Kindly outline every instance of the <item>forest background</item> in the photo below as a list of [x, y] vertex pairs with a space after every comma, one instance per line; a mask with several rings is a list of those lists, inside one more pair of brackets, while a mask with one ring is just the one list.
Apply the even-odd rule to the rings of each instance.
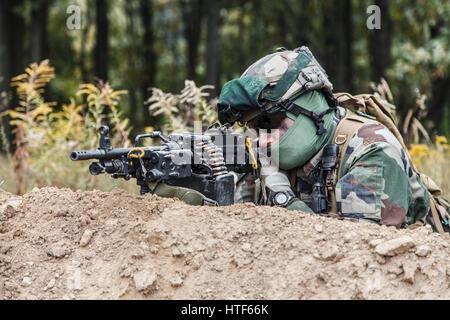
[[[84, 87], [80, 90], [80, 84], [92, 83], [104, 89], [104, 81], [120, 92], [113, 96], [112, 105], [119, 117], [130, 120], [118, 132], [131, 138], [149, 127], [159, 129], [167, 123], [162, 112], [149, 112], [148, 100], [154, 103], [168, 98], [164, 92], [180, 92], [185, 86], [185, 79], [192, 80], [199, 86], [214, 85], [201, 90], [210, 94], [207, 99], [216, 97], [224, 83], [239, 76], [253, 62], [280, 47], [293, 49], [306, 44], [326, 70], [337, 92], [347, 91], [353, 94], [374, 92], [370, 82], [379, 83], [382, 77], [389, 84], [401, 128], [410, 119], [419, 119], [421, 136], [414, 142], [421, 147], [409, 150], [418, 155], [417, 161], [430, 164], [444, 157], [445, 166], [431, 176], [448, 183], [448, 139], [450, 131], [450, 2], [445, 0], [282, 0], [278, 1], [258, 0], [2, 0], [0, 6], [0, 112], [17, 109], [28, 98], [20, 93], [18, 81], [33, 81], [32, 76], [11, 81], [33, 62], [39, 63], [48, 59], [56, 75], [44, 79], [46, 87], [34, 87], [40, 99], [29, 107], [36, 109], [45, 101], [58, 101], [43, 113], [47, 118], [84, 102], [80, 100], [94, 88]], [[66, 185], [57, 180], [37, 179], [17, 189], [18, 174], [24, 176], [30, 163], [19, 163], [18, 144], [27, 150], [22, 154], [35, 159], [43, 155], [34, 153], [29, 127], [25, 126], [24, 135], [30, 136], [17, 144], [18, 120], [43, 127], [40, 118], [25, 120], [17, 114], [6, 113], [1, 122], [3, 142], [0, 148], [10, 158], [12, 171], [4, 165], [0, 173], [0, 183], [6, 179], [6, 188], [16, 189], [20, 194], [33, 187], [47, 184]], [[367, 22], [373, 12], [367, 12], [371, 4], [380, 7], [380, 29], [369, 29]], [[55, 174], [61, 180], [61, 173], [46, 170], [45, 175]], [[79, 25], [74, 27], [74, 16], [79, 13]], [[86, 181], [80, 179], [74, 186], [81, 187]], [[97, 108], [108, 104], [97, 101]], [[53, 161], [55, 167], [67, 165]], [[7, 175], [15, 171], [16, 178]], [[98, 108], [99, 116], [105, 113]], [[95, 182], [88, 187], [99, 186]], [[85, 165], [83, 173], [88, 175]]]

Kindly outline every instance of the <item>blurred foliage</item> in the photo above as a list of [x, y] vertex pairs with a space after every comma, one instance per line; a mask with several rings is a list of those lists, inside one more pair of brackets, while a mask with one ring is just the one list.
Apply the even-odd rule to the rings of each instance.
[[[207, 126], [217, 120], [217, 114], [214, 108], [215, 103], [205, 100], [210, 94], [204, 91], [213, 87], [208, 85], [198, 88], [193, 81], [185, 80], [185, 87], [180, 94], [165, 93], [161, 90], [157, 88], [152, 88], [152, 95], [145, 104], [149, 104], [149, 113], [154, 116], [163, 115], [161, 127], [163, 134], [167, 135], [172, 132], [177, 131], [191, 131], [196, 129], [202, 132], [207, 129]], [[201, 125], [195, 128], [196, 122]]]
[[450, 166], [450, 146], [446, 138], [442, 136], [436, 136], [434, 144], [426, 145], [428, 144], [412, 144], [409, 149], [410, 154], [413, 161], [419, 171], [422, 172], [432, 178], [442, 190], [444, 197], [448, 199], [450, 195], [450, 170], [448, 169]]
[[[220, 67], [220, 85], [240, 75], [248, 65], [279, 47], [283, 46], [292, 49], [301, 45], [308, 45], [323, 65], [334, 63], [325, 60], [333, 48], [329, 46], [329, 29], [333, 27], [333, 2], [314, 0], [283, 0], [279, 1], [259, 0], [231, 0], [221, 2], [219, 35], [220, 39], [219, 61]], [[391, 64], [387, 71], [388, 79], [399, 112], [403, 117], [415, 102], [417, 88], [431, 100], [433, 80], [450, 76], [450, 2], [443, 0], [389, 0], [390, 11], [393, 27], [392, 33]], [[49, 100], [67, 101], [81, 82], [92, 82], [94, 69], [93, 50], [95, 46], [95, 2], [87, 0], [62, 0], [49, 2], [47, 31], [48, 56], [58, 71], [58, 78], [52, 82], [46, 93]], [[109, 81], [112, 86], [126, 89], [130, 93], [122, 99], [120, 109], [133, 123], [133, 134], [141, 131], [146, 125], [142, 116], [145, 98], [141, 86], [144, 62], [143, 45], [144, 30], [146, 22], [141, 19], [140, 0], [109, 0]], [[154, 86], [166, 92], [179, 92], [188, 74], [187, 48], [190, 44], [184, 33], [188, 23], [183, 16], [183, 5], [192, 6], [195, 0], [154, 0], [152, 13], [153, 43], [157, 56], [155, 60], [156, 70]], [[366, 27], [367, 14], [365, 9], [374, 2], [367, 0], [352, 0], [351, 18], [353, 27], [352, 46], [353, 79], [354, 94], [368, 92], [370, 81], [380, 81], [370, 77], [369, 31]], [[193, 79], [201, 86], [206, 72], [206, 15], [203, 9], [198, 47], [196, 51], [197, 61], [195, 68], [197, 79]], [[82, 14], [80, 31], [66, 29], [67, 7], [72, 4], [80, 5]], [[450, 137], [450, 98], [442, 106], [445, 110], [439, 133]], [[29, 25], [30, 0], [17, 9], [28, 18], [24, 21]], [[336, 74], [330, 74], [331, 81], [336, 79]]]
[[[14, 155], [7, 155], [6, 159], [2, 159], [3, 164], [0, 174], [6, 180], [5, 189], [21, 194], [25, 193], [35, 187], [50, 185], [75, 189], [87, 189], [100, 188], [104, 190], [110, 190], [120, 184], [106, 176], [90, 176], [87, 162], [74, 162], [70, 160], [69, 155], [72, 150], [96, 149], [98, 145], [98, 129], [104, 123], [109, 123], [111, 127], [111, 142], [116, 147], [129, 146], [128, 134], [130, 130], [128, 123], [116, 109], [121, 95], [126, 94], [126, 91], [115, 91], [108, 83], [82, 84], [76, 96], [86, 96], [87, 104], [79, 103], [75, 98], [71, 98], [69, 104], [64, 104], [57, 109], [57, 104], [44, 101], [45, 86], [54, 78], [54, 70], [47, 60], [39, 64], [34, 63], [27, 68], [25, 73], [13, 78], [11, 85], [15, 88], [20, 99], [17, 107], [7, 111], [1, 115], [11, 117], [10, 123], [16, 127], [15, 150]], [[123, 187], [129, 190], [133, 190], [130, 185], [120, 182]]]

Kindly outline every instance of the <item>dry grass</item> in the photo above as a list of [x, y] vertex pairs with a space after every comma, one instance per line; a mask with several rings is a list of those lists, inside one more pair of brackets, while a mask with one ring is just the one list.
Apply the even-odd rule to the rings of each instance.
[[411, 144], [409, 151], [413, 161], [419, 171], [422, 172], [432, 178], [441, 188], [444, 198], [450, 199], [450, 146], [448, 143], [446, 138], [442, 136], [436, 136], [435, 143], [431, 145], [421, 144]]

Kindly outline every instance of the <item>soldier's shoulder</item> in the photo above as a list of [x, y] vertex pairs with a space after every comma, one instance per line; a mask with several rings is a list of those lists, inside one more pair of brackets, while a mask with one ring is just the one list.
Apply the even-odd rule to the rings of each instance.
[[378, 122], [374, 121], [365, 124], [358, 129], [352, 136], [348, 146], [345, 152], [349, 155], [362, 149], [368, 150], [372, 150], [379, 146], [390, 146], [401, 154], [403, 149], [401, 144], [390, 130], [385, 126]]

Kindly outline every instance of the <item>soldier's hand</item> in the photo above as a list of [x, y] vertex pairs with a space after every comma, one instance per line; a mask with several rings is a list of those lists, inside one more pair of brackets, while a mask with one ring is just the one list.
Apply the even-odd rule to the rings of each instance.
[[288, 205], [286, 207], [287, 210], [291, 210], [292, 211], [297, 210], [308, 213], [314, 213], [311, 208], [310, 208], [302, 201], [296, 198]]
[[163, 183], [153, 183], [148, 186], [153, 190], [156, 195], [163, 197], [177, 198], [191, 205], [197, 205], [210, 204], [205, 198], [203, 194], [195, 190], [187, 188], [175, 186], [171, 186], [167, 184]]

